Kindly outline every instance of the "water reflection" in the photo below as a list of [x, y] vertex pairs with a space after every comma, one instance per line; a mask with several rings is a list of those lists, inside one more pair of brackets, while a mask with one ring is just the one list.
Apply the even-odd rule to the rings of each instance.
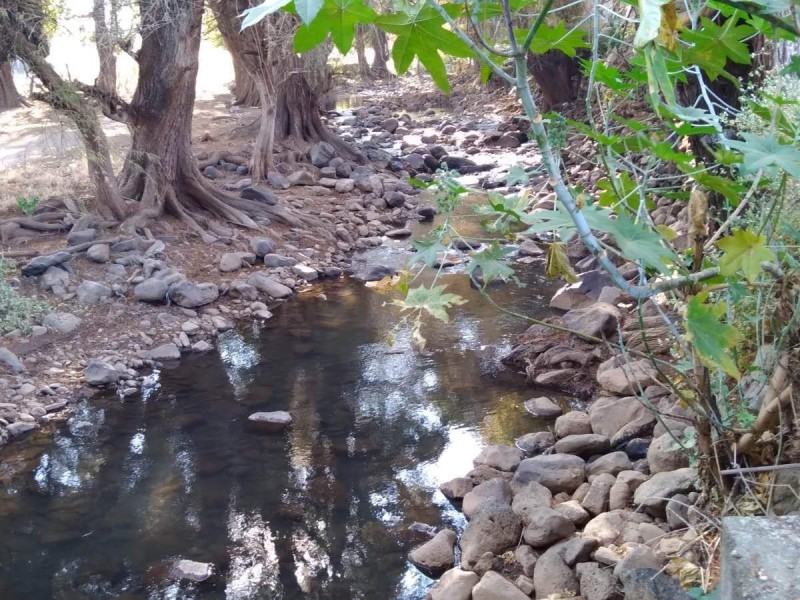
[[[222, 338], [219, 353], [190, 357], [179, 368], [156, 373], [139, 399], [108, 398], [84, 403], [51, 443], [36, 435], [4, 452], [0, 504], [0, 598], [224, 598], [327, 599], [422, 598], [430, 581], [406, 562], [407, 551], [421, 539], [407, 528], [414, 522], [461, 527], [463, 519], [437, 490], [438, 482], [466, 473], [484, 441], [501, 441], [538, 428], [520, 407], [530, 391], [486, 357], [506, 344], [519, 325], [475, 302], [458, 309], [450, 326], [432, 326], [426, 331], [429, 353], [415, 352], [408, 330], [395, 331], [393, 346], [385, 342], [398, 320], [381, 296], [355, 283], [340, 282], [283, 306], [266, 327], [230, 332]], [[246, 416], [257, 410], [289, 410], [294, 416], [293, 428], [283, 434], [261, 435], [246, 429]], [[177, 557], [213, 563], [218, 574], [200, 585], [169, 581], [169, 564]], [[521, 309], [534, 303], [527, 294], [508, 288], [505, 299]], [[455, 293], [475, 297], [462, 275], [451, 280]]]

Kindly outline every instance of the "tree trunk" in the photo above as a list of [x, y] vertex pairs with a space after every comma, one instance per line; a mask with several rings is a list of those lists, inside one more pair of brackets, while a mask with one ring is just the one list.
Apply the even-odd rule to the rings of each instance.
[[95, 27], [95, 42], [99, 59], [99, 73], [95, 81], [95, 86], [102, 92], [112, 94], [116, 93], [117, 76], [116, 71], [116, 56], [114, 51], [115, 41], [106, 21], [105, 0], [94, 0], [92, 15]]
[[579, 72], [576, 59], [569, 57], [557, 50], [552, 50], [542, 54], [528, 54], [528, 67], [543, 97], [542, 110], [546, 112], [561, 104], [573, 101], [576, 96], [577, 87], [576, 80], [579, 76]]
[[231, 50], [231, 46], [225, 43], [231, 55], [234, 69], [234, 84], [232, 92], [234, 96], [234, 105], [246, 107], [256, 107], [260, 105], [260, 98], [257, 85], [247, 68], [243, 63], [241, 56], [237, 53]]
[[372, 24], [370, 27], [372, 46], [374, 51], [374, 55], [371, 69], [373, 77], [380, 78], [386, 78], [391, 75], [388, 69], [387, 62], [389, 56], [388, 45], [385, 32]]
[[357, 55], [359, 76], [363, 79], [371, 79], [372, 75], [370, 66], [367, 60], [365, 48], [365, 41], [368, 31], [368, 26], [364, 24], [358, 24], [357, 27], [354, 43]]
[[17, 90], [14, 83], [10, 61], [2, 61], [0, 64], [0, 111], [21, 107], [23, 103], [22, 99]]
[[[233, 92], [235, 105], [251, 107], [259, 106], [260, 99], [258, 90], [248, 63], [247, 51], [248, 31], [240, 31], [240, 20], [237, 15], [250, 6], [248, 2], [243, 0], [212, 0], [208, 4], [214, 14], [223, 42], [231, 55], [234, 71], [234, 83]], [[249, 29], [259, 30], [260, 26]], [[248, 35], [253, 36], [252, 31]]]
[[251, 228], [259, 228], [250, 216], [266, 212], [261, 205], [225, 195], [208, 184], [199, 172], [191, 146], [191, 135], [203, 7], [203, 0], [177, 0], [167, 3], [162, 0], [139, 0], [144, 36], [139, 54], [139, 78], [131, 106], [133, 136], [132, 145], [121, 178], [124, 196], [139, 199], [141, 208], [128, 225], [139, 225], [166, 212], [182, 219], [206, 240], [214, 239], [205, 233], [203, 225], [208, 225], [208, 217], [213, 217]]

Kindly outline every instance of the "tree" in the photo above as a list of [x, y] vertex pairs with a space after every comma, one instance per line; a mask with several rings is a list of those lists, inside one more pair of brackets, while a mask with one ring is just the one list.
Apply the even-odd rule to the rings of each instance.
[[10, 60], [4, 60], [0, 62], [0, 111], [16, 108], [23, 106], [23, 101], [15, 86]]
[[254, 59], [260, 60], [260, 50], [256, 56], [248, 56], [247, 47], [251, 41], [244, 31], [240, 34], [238, 14], [235, 10], [240, 7], [245, 8], [249, 5], [243, 2], [216, 0], [209, 0], [208, 4], [214, 16], [215, 24], [226, 48], [230, 54], [234, 70], [234, 85], [232, 91], [235, 99], [234, 104], [238, 106], [255, 107], [260, 105], [260, 98], [258, 89], [252, 74], [253, 68], [247, 66], [246, 61]]
[[94, 0], [92, 15], [95, 27], [95, 42], [99, 59], [99, 74], [95, 81], [95, 87], [102, 92], [112, 94], [116, 93], [117, 79], [116, 66], [115, 41], [118, 35], [117, 30], [117, 12], [119, 8], [117, 0], [111, 0], [111, 27], [107, 24], [105, 0]]

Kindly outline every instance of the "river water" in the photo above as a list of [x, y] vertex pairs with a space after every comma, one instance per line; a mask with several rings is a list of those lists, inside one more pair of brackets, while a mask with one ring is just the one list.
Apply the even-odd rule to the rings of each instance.
[[[279, 307], [266, 325], [236, 329], [219, 338], [219, 352], [185, 357], [178, 366], [153, 372], [141, 396], [122, 400], [112, 395], [81, 402], [74, 416], [53, 435], [38, 432], [0, 453], [0, 595], [1, 599], [160, 598], [372, 599], [420, 599], [431, 581], [407, 562], [407, 551], [427, 538], [407, 529], [413, 523], [463, 528], [463, 518], [437, 489], [439, 483], [470, 471], [473, 459], [485, 443], [512, 443], [516, 436], [545, 427], [524, 411], [522, 402], [536, 392], [525, 385], [523, 377], [505, 370], [497, 360], [525, 324], [498, 311], [470, 287], [466, 274], [443, 275], [441, 282], [470, 302], [453, 310], [450, 323], [425, 322], [426, 349], [419, 351], [391, 298], [349, 279], [320, 285]], [[517, 270], [526, 287], [504, 286], [492, 291], [499, 304], [531, 316], [542, 315], [554, 285], [542, 279], [540, 268], [523, 266]], [[259, 410], [289, 410], [295, 419], [290, 431], [263, 435], [246, 428], [247, 415]], [[170, 581], [169, 566], [177, 557], [215, 564], [216, 576], [200, 584]]]

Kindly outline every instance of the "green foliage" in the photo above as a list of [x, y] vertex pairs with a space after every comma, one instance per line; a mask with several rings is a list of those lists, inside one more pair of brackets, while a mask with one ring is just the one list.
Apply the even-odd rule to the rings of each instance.
[[449, 322], [449, 316], [447, 311], [452, 307], [463, 304], [466, 302], [463, 298], [455, 294], [445, 292], [446, 286], [441, 285], [428, 288], [420, 287], [409, 289], [404, 300], [394, 300], [393, 304], [400, 307], [404, 311], [424, 311], [435, 318], [445, 322]]
[[46, 314], [49, 309], [48, 305], [35, 298], [28, 297], [21, 293], [9, 283], [8, 279], [15, 268], [12, 262], [0, 257], [0, 335], [16, 330], [27, 332], [37, 319]]
[[17, 196], [16, 203], [21, 212], [27, 216], [32, 216], [35, 212], [40, 202], [40, 197], [33, 195], [31, 196]]
[[740, 375], [739, 370], [733, 357], [733, 350], [740, 338], [739, 333], [734, 326], [719, 321], [725, 312], [725, 303], [718, 303], [711, 305], [706, 303], [707, 292], [694, 297], [688, 302], [686, 310], [686, 320], [687, 338], [692, 344], [702, 362], [709, 367], [721, 369], [729, 375], [738, 379]]
[[467, 267], [467, 272], [476, 280], [476, 270], [480, 273], [483, 280], [483, 287], [488, 286], [492, 281], [499, 280], [505, 281], [514, 277], [514, 270], [506, 264], [505, 260], [508, 254], [513, 253], [513, 249], [502, 246], [495, 240], [491, 245], [483, 250], [472, 255], [472, 260]]
[[754, 282], [761, 272], [761, 263], [765, 261], [770, 262], [774, 260], [774, 256], [771, 250], [766, 247], [766, 236], [757, 234], [749, 230], [737, 230], [731, 235], [718, 241], [717, 246], [725, 252], [719, 262], [720, 274], [726, 276], [731, 276], [741, 269], [744, 275], [750, 282]]
[[[330, 36], [336, 47], [342, 54], [346, 54], [352, 46], [355, 36], [357, 23], [371, 23], [376, 17], [375, 12], [361, 0], [326, 0], [319, 3], [318, 18], [306, 20], [298, 27], [294, 39], [294, 51], [299, 52], [305, 52], [317, 46]], [[307, 17], [315, 7], [304, 3]]]
[[[579, 29], [574, 29], [567, 31], [566, 24], [561, 20], [557, 24], [551, 27], [544, 23], [538, 30], [530, 47], [530, 51], [535, 54], [543, 54], [551, 50], [558, 50], [570, 57], [576, 57], [577, 50], [590, 47], [585, 38], [585, 33]], [[522, 30], [517, 32], [519, 41], [522, 41], [527, 33], [527, 30]]]
[[782, 170], [796, 178], [800, 178], [800, 151], [792, 145], [782, 143], [773, 135], [763, 137], [748, 133], [742, 133], [743, 142], [730, 140], [726, 142], [729, 147], [742, 152], [743, 156], [741, 167], [743, 173], [754, 173], [762, 169], [766, 170], [774, 176], [778, 169]]

